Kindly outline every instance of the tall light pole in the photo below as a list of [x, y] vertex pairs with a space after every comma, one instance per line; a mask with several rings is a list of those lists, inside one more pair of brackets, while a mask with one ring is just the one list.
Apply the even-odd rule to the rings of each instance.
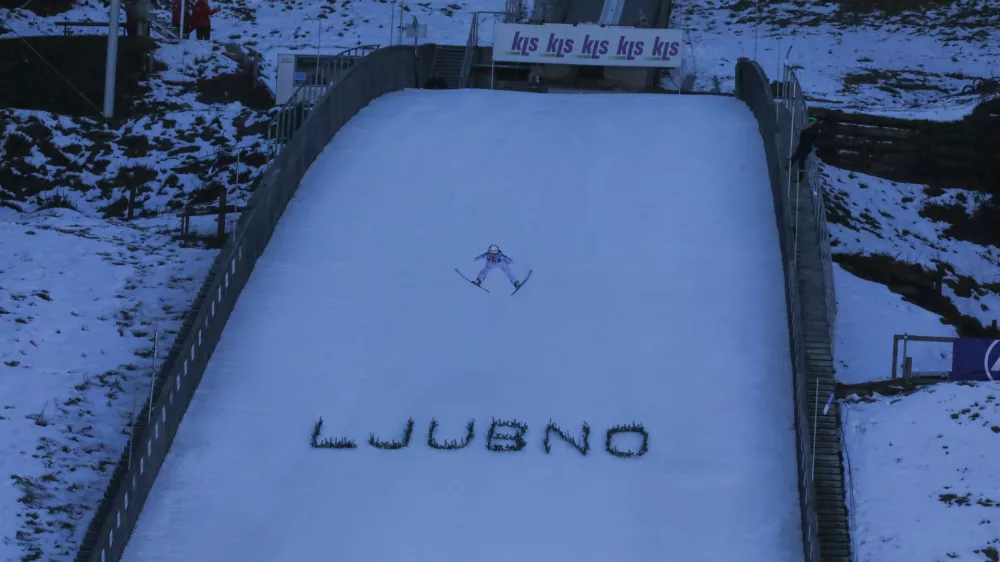
[[317, 49], [315, 75], [315, 83], [312, 85], [320, 86], [320, 68], [321, 46], [322, 23], [322, 19], [309, 17], [303, 20], [303, 22], [308, 21], [317, 21]]
[[103, 113], [105, 118], [109, 119], [113, 117], [115, 90], [115, 85], [117, 62], [118, 40], [120, 12], [121, 9], [120, 0], [111, 0], [111, 4], [109, 18], [109, 32], [108, 39]]

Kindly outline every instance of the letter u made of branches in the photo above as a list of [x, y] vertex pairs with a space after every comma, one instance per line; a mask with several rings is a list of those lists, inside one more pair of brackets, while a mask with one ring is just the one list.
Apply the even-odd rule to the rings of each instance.
[[455, 440], [447, 440], [442, 444], [437, 442], [434, 435], [438, 425], [437, 419], [433, 419], [430, 423], [428, 435], [428, 445], [434, 449], [447, 450], [452, 450], [461, 449], [467, 447], [474, 437], [474, 420], [470, 420], [466, 426], [466, 435], [462, 443]]
[[394, 450], [404, 448], [409, 444], [415, 422], [411, 416], [408, 420], [404, 430], [403, 441], [391, 441], [387, 442], [379, 440], [374, 433], [370, 434], [369, 443], [372, 446], [380, 449], [389, 450]]

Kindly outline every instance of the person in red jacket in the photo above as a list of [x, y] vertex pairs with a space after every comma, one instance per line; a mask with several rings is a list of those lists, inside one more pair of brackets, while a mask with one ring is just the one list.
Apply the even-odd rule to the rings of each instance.
[[210, 40], [211, 30], [211, 16], [218, 12], [220, 8], [211, 9], [207, 0], [197, 0], [192, 8], [191, 21], [191, 26], [196, 32], [197, 40]]
[[126, 36], [133, 37], [138, 35], [138, 25], [139, 21], [130, 5], [125, 4], [124, 9], [126, 13], [126, 19], [125, 28]]
[[181, 0], [172, 0], [172, 25], [180, 35], [180, 24], [181, 4]]

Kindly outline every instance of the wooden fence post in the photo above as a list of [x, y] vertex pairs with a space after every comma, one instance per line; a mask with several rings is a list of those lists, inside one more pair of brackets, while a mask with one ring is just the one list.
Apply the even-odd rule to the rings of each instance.
[[901, 338], [902, 337], [898, 335], [893, 335], [893, 342], [892, 367], [891, 380], [895, 379], [897, 375], [898, 355], [898, 343]]
[[912, 390], [913, 386], [912, 375], [912, 357], [904, 357], [903, 362], [903, 368], [904, 390]]
[[182, 246], [185, 247], [187, 246], [188, 237], [190, 229], [190, 225], [191, 209], [190, 205], [186, 205], [183, 210], [182, 218], [181, 223], [181, 230]]
[[137, 186], [132, 186], [129, 191], [129, 196], [127, 208], [127, 219], [131, 220], [134, 216], [135, 202], [137, 194]]

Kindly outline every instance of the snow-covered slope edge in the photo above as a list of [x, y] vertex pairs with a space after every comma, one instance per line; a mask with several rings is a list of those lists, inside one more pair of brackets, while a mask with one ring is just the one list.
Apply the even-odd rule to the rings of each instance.
[[1000, 388], [994, 384], [948, 383], [924, 388], [906, 396], [876, 396], [871, 399], [842, 401], [842, 407], [847, 456], [852, 474], [855, 542], [859, 562], [933, 562], [948, 560], [985, 562], [998, 560], [1000, 541], [997, 510], [1000, 505], [1000, 488], [996, 476], [1000, 463], [997, 447], [1000, 442]]
[[0, 407], [0, 461], [6, 476], [0, 486], [0, 502], [5, 516], [0, 517], [0, 559], [70, 560], [127, 440], [131, 421], [149, 393], [153, 364], [161, 362], [180, 330], [182, 316], [211, 262], [213, 251], [181, 247], [158, 228], [92, 218], [68, 209], [51, 209], [23, 219], [7, 215], [0, 228], [0, 342]]
[[[215, 216], [193, 217], [191, 229], [196, 238], [187, 244], [179, 238], [180, 206], [216, 200], [219, 188], [228, 190], [228, 202], [242, 205], [252, 192], [264, 164], [266, 112], [230, 94], [237, 66], [223, 57], [197, 55], [189, 46], [160, 45], [155, 54], [160, 67], [149, 79], [149, 94], [142, 102], [150, 113], [133, 118], [110, 132], [93, 119], [68, 117], [43, 111], [0, 109], [0, 154], [7, 163], [0, 184], [0, 360], [0, 560], [72, 560], [125, 447], [132, 421], [149, 397], [152, 369], [163, 365], [216, 253], [202, 242], [216, 232]], [[129, 184], [138, 186], [134, 220], [123, 219]], [[217, 149], [243, 149], [241, 161], [215, 161]], [[239, 214], [228, 215], [227, 231]]]
[[[918, 185], [903, 184], [823, 165], [833, 245], [838, 308], [836, 362], [839, 382], [855, 384], [890, 377], [893, 333], [954, 337], [967, 330], [988, 328], [1000, 304], [997, 281], [998, 248], [989, 238], [989, 229], [972, 228], [990, 206], [987, 195], [959, 189], [934, 190]], [[1000, 483], [993, 477], [1000, 463], [996, 448], [1000, 438], [1000, 420], [996, 400], [1000, 390], [995, 384], [942, 383], [900, 396], [854, 397], [841, 401], [846, 467], [851, 475], [848, 501], [855, 552], [859, 562], [935, 562], [943, 560], [997, 561], [1000, 537], [994, 511], [1000, 498]], [[947, 343], [910, 343], [907, 351], [919, 371], [949, 371], [952, 351]], [[933, 278], [942, 279], [941, 295], [933, 297], [933, 291], [902, 296], [904, 283], [924, 283]]]

